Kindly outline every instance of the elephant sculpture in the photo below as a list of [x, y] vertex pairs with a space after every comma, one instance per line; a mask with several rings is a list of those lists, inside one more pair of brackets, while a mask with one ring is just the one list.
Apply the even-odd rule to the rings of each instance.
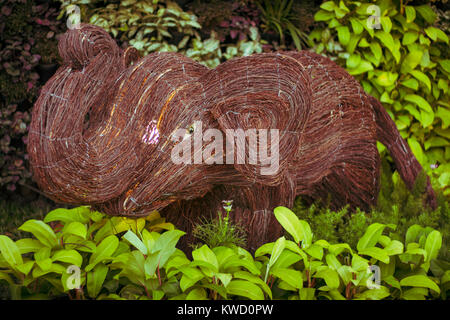
[[[387, 147], [403, 180], [410, 189], [422, 168], [380, 102], [367, 94], [353, 77], [329, 59], [307, 51], [266, 53], [231, 59], [212, 70], [178, 53], [153, 53], [140, 59], [134, 49], [121, 50], [107, 32], [96, 26], [81, 23], [80, 28], [67, 31], [59, 40], [59, 51], [63, 64], [43, 88], [32, 112], [28, 150], [34, 179], [42, 190], [54, 201], [72, 204], [87, 204], [107, 214], [140, 217], [156, 209], [179, 228], [187, 232], [183, 246], [192, 240], [192, 228], [199, 218], [216, 214], [225, 199], [233, 201], [232, 219], [247, 230], [248, 249], [253, 250], [262, 243], [276, 239], [283, 232], [273, 215], [273, 208], [280, 205], [290, 207], [298, 194], [308, 201], [331, 198], [331, 207], [336, 209], [348, 204], [352, 208], [368, 209], [378, 200], [380, 160], [375, 141], [380, 141]], [[268, 162], [251, 153], [251, 134], [238, 138], [225, 132], [239, 130], [262, 137], [264, 130], [272, 130], [270, 144], [271, 155], [277, 158], [276, 169], [267, 174]], [[174, 150], [182, 145], [190, 148], [185, 161], [174, 161]], [[432, 207], [436, 207], [436, 199], [428, 178], [425, 202]], [[245, 153], [230, 152], [225, 146], [243, 147]], [[211, 139], [211, 133], [223, 133], [223, 140]], [[257, 151], [262, 149], [262, 140], [258, 140]], [[194, 140], [193, 146], [185, 143]], [[181, 132], [178, 140], [173, 137]]]

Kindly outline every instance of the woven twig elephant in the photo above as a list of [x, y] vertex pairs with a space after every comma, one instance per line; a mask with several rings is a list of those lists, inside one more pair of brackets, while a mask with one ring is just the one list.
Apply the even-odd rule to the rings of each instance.
[[[259, 54], [230, 60], [212, 70], [177, 53], [154, 53], [140, 59], [132, 48], [123, 51], [103, 29], [83, 23], [80, 28], [67, 31], [60, 39], [59, 51], [64, 63], [45, 85], [33, 109], [28, 148], [34, 179], [45, 193], [55, 201], [73, 204], [90, 204], [94, 208], [111, 215], [143, 216], [156, 209], [179, 228], [189, 233], [184, 244], [192, 240], [191, 230], [200, 217], [215, 215], [222, 205], [222, 200], [233, 200], [232, 219], [246, 228], [249, 250], [280, 235], [282, 228], [273, 217], [273, 208], [280, 205], [291, 207], [296, 196], [301, 195], [305, 200], [331, 199], [331, 207], [336, 209], [348, 204], [352, 208], [368, 209], [377, 202], [380, 160], [376, 145], [377, 139], [387, 147], [403, 180], [410, 189], [422, 168], [397, 130], [394, 123], [378, 101], [366, 93], [353, 77], [329, 59], [310, 52], [283, 52]], [[259, 136], [263, 130], [278, 130], [278, 140], [269, 142], [277, 157], [277, 169], [270, 174], [262, 172], [268, 165], [256, 157], [253, 162], [237, 158], [238, 154], [220, 153], [215, 149], [209, 153], [212, 139], [207, 138], [212, 129], [223, 134], [223, 146], [235, 145], [234, 136], [226, 136], [227, 131], [240, 129], [245, 132], [256, 129]], [[192, 139], [194, 152], [182, 163], [173, 160], [173, 152], [181, 143]], [[246, 160], [250, 157], [250, 136], [245, 136], [235, 144], [244, 147]], [[432, 207], [436, 206], [435, 195], [428, 180], [426, 202]], [[178, 141], [174, 139], [174, 132], [186, 132]], [[233, 162], [223, 161], [228, 155]]]

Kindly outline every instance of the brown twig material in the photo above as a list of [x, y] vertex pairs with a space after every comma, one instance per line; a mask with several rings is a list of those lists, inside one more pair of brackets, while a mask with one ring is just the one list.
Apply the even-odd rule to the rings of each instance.
[[[203, 216], [216, 214], [225, 198], [234, 200], [230, 217], [247, 228], [250, 250], [279, 236], [282, 231], [271, 210], [278, 205], [291, 206], [296, 196], [300, 195], [311, 201], [331, 197], [331, 206], [336, 209], [345, 205], [366, 209], [375, 204], [379, 188], [379, 156], [376, 146], [377, 139], [385, 144], [406, 184], [411, 187], [422, 168], [397, 130], [394, 123], [378, 101], [366, 94], [355, 79], [329, 59], [310, 52], [284, 52], [260, 54], [229, 60], [212, 70], [177, 53], [154, 53], [140, 59], [135, 49], [120, 50], [113, 39], [101, 28], [83, 24], [81, 28], [68, 31], [58, 43], [63, 64], [43, 88], [33, 110], [28, 149], [33, 175], [40, 188], [53, 200], [73, 204], [88, 204], [110, 215], [143, 216], [157, 209], [178, 227], [188, 232], [185, 243], [190, 241], [192, 226]], [[260, 174], [264, 163], [239, 162], [234, 154], [234, 164], [209, 164], [205, 163], [175, 164], [170, 157], [175, 144], [172, 140], [175, 129], [185, 128], [187, 135], [194, 136], [214, 127], [224, 134], [227, 129], [279, 129], [279, 171], [270, 175]], [[201, 141], [199, 148], [193, 147], [192, 163], [207, 148], [209, 141]], [[429, 184], [427, 191], [429, 205], [436, 207], [434, 192]], [[201, 121], [201, 128], [194, 128], [195, 121]], [[249, 146], [249, 136], [241, 144]], [[235, 141], [223, 140], [223, 146]]]

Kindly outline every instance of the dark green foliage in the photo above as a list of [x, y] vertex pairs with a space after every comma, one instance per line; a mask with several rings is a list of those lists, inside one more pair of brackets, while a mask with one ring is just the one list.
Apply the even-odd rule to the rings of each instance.
[[365, 212], [357, 209], [354, 213], [350, 213], [347, 207], [335, 212], [324, 206], [314, 204], [308, 207], [299, 197], [296, 201], [293, 210], [299, 218], [308, 221], [315, 232], [314, 239], [325, 239], [331, 243], [347, 242], [353, 247], [369, 225], [377, 222], [388, 225], [396, 225], [395, 231], [391, 231], [390, 237], [397, 240], [404, 239], [407, 229], [415, 224], [436, 229], [443, 234], [444, 240], [440, 258], [450, 260], [450, 256], [447, 249], [450, 242], [450, 222], [449, 203], [439, 190], [437, 189], [438, 208], [433, 211], [423, 206], [423, 191], [426, 185], [426, 176], [423, 172], [417, 179], [413, 190], [409, 191], [397, 173], [392, 173], [387, 160], [383, 160], [381, 174], [381, 188], [378, 199], [377, 207], [369, 212]]
[[10, 191], [16, 191], [18, 184], [29, 183], [31, 175], [27, 167], [27, 158], [26, 149], [28, 126], [31, 119], [30, 114], [31, 107], [36, 99], [42, 83], [39, 79], [39, 64], [44, 63], [53, 63], [57, 61], [58, 54], [57, 47], [57, 34], [63, 32], [63, 22], [56, 20], [58, 10], [47, 3], [39, 4], [33, 1], [16, 1], [8, 0], [0, 3], [0, 189], [5, 188]]

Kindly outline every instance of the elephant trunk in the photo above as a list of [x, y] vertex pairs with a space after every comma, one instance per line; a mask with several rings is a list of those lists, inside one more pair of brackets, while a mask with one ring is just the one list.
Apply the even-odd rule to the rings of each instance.
[[94, 133], [99, 131], [105, 122], [105, 118], [113, 107], [109, 102], [117, 89], [116, 81], [124, 67], [120, 60], [121, 56], [120, 49], [108, 33], [97, 27], [82, 24], [79, 29], [74, 29], [65, 33], [59, 41], [59, 52], [63, 60], [63, 64], [43, 88], [38, 99], [33, 108], [29, 136], [28, 150], [33, 176], [40, 187], [51, 198], [56, 201], [76, 204], [81, 203], [95, 203], [116, 196], [122, 192], [124, 187], [118, 182], [118, 176], [125, 175], [129, 167], [117, 167], [116, 159], [120, 154], [120, 147], [114, 143], [111, 134], [102, 136], [104, 144], [94, 143]]

